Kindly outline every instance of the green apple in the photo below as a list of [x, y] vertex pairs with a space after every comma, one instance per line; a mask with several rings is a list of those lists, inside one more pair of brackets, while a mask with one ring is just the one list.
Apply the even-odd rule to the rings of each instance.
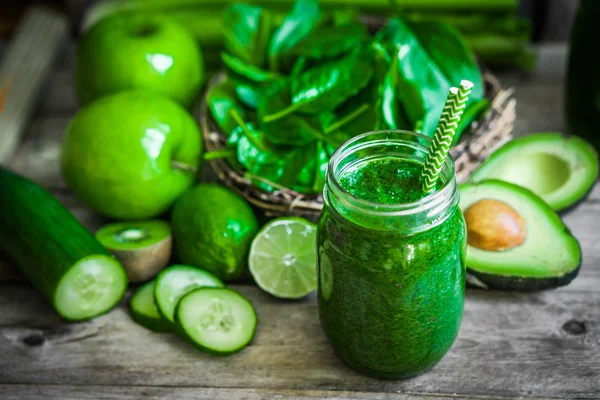
[[63, 143], [61, 162], [62, 172], [67, 183], [77, 196], [102, 215], [119, 219], [142, 219], [154, 217], [166, 211], [178, 196], [194, 183], [200, 163], [203, 146], [200, 133], [195, 121], [183, 107], [166, 97], [147, 91], [136, 90], [123, 92], [103, 97], [80, 109], [68, 126]]
[[75, 79], [79, 99], [84, 104], [104, 95], [130, 89], [147, 89], [167, 96], [188, 108], [199, 94], [204, 77], [204, 65], [200, 49], [189, 32], [175, 21], [166, 16], [156, 15], [128, 15], [110, 16], [100, 21], [84, 34], [77, 46]]

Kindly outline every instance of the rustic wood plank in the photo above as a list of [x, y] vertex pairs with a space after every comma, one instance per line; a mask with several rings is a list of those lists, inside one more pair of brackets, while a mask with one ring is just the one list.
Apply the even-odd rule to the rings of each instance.
[[[0, 394], [3, 400], [31, 400], [43, 398], [47, 400], [86, 400], [90, 399], [137, 400], [141, 398], [152, 400], [173, 399], [188, 400], [229, 400], [233, 399], [256, 400], [279, 400], [283, 399], [308, 400], [318, 399], [341, 400], [367, 399], [372, 400], [445, 400], [460, 399], [464, 396], [434, 396], [423, 394], [351, 392], [345, 391], [306, 390], [233, 389], [221, 388], [158, 387], [154, 386], [86, 386], [60, 385], [0, 385]], [[469, 396], [469, 399], [480, 400], [492, 399], [489, 397]], [[540, 398], [527, 398], [531, 400], [543, 400]]]
[[61, 320], [37, 293], [23, 285], [3, 284], [0, 288], [0, 383], [11, 384], [106, 385], [147, 385], [197, 387], [248, 388], [282, 390], [338, 390], [383, 393], [457, 394], [461, 395], [574, 397], [589, 398], [600, 396], [600, 297], [600, 293], [550, 292], [535, 294], [518, 294], [472, 291], [468, 293], [463, 324], [458, 339], [449, 354], [431, 372], [407, 381], [384, 381], [368, 378], [353, 372], [336, 357], [321, 331], [314, 297], [296, 302], [285, 302], [272, 298], [253, 286], [233, 286], [255, 303], [260, 321], [255, 341], [239, 354], [226, 358], [211, 357], [197, 352], [174, 335], [153, 333], [133, 324], [124, 305], [108, 314], [84, 323], [68, 324]]

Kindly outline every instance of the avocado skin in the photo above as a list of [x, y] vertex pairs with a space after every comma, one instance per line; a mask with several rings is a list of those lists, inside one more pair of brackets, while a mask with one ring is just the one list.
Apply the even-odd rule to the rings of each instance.
[[595, 188], [595, 184], [590, 187], [588, 191], [583, 194], [582, 197], [575, 202], [568, 206], [559, 210], [555, 210], [556, 213], [561, 216], [565, 215], [577, 208], [584, 202], [586, 201], [591, 193], [594, 189]]
[[511, 276], [499, 276], [480, 272], [467, 269], [468, 273], [476, 277], [482, 282], [487, 285], [489, 289], [509, 291], [532, 292], [546, 290], [568, 285], [578, 274], [581, 264], [576, 269], [568, 273], [558, 277], [538, 278], [534, 278]]
[[[490, 274], [472, 269], [467, 266], [467, 274], [473, 276], [486, 285], [488, 289], [510, 291], [530, 292], [546, 290], [568, 285], [571, 281], [577, 277], [582, 264], [582, 256], [580, 256], [578, 264], [576, 268], [562, 275], [555, 277], [549, 277], [541, 278]], [[581, 253], [581, 246], [577, 241]], [[569, 234], [571, 230], [565, 229]], [[477, 287], [473, 285], [471, 287]]]

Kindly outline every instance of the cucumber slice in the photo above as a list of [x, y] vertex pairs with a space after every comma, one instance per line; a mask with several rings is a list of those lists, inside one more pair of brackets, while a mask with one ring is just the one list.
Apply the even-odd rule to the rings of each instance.
[[184, 295], [192, 290], [203, 287], [225, 287], [224, 283], [214, 275], [200, 268], [184, 265], [173, 265], [162, 271], [158, 276], [155, 283], [154, 296], [157, 307], [161, 317], [174, 324], [174, 315], [177, 304]]
[[139, 324], [155, 332], [168, 332], [172, 331], [171, 324], [162, 318], [159, 313], [154, 300], [154, 295], [155, 281], [150, 281], [137, 289], [130, 302], [130, 310], [132, 318], [135, 321]]
[[190, 341], [201, 351], [217, 355], [228, 355], [239, 351], [249, 344], [255, 333], [257, 322], [257, 315], [254, 308], [250, 302], [240, 294], [230, 289], [224, 288], [202, 288], [191, 291], [180, 300], [175, 313], [178, 331], [181, 335]]
[[100, 314], [114, 307], [123, 296], [127, 286], [127, 280], [123, 268], [119, 262], [110, 256], [100, 255], [94, 255], [85, 258], [74, 264], [59, 281], [54, 296], [53, 304], [57, 312], [66, 319], [73, 320], [83, 320]]

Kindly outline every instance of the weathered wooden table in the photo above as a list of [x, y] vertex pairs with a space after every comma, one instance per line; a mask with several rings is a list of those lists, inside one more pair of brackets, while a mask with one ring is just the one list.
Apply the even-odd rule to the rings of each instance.
[[[0, 399], [177, 399], [309, 399], [322, 398], [345, 399], [410, 399], [472, 397], [600, 398], [600, 190], [597, 186], [587, 201], [564, 218], [581, 243], [585, 259], [579, 277], [568, 287], [542, 293], [522, 294], [468, 290], [461, 332], [450, 353], [430, 373], [405, 381], [382, 381], [361, 376], [348, 368], [336, 357], [320, 329], [314, 297], [295, 302], [276, 300], [253, 286], [235, 286], [255, 303], [260, 321], [255, 341], [242, 352], [228, 358], [217, 358], [197, 352], [174, 335], [152, 333], [131, 322], [125, 303], [108, 314], [88, 322], [72, 324], [62, 321], [36, 292], [24, 284], [0, 284]], [[42, 105], [13, 161], [14, 168], [46, 186], [92, 230], [104, 222], [73, 198], [65, 186], [58, 169], [60, 140], [66, 125], [77, 108], [71, 80], [73, 48], [69, 48], [47, 91]], [[517, 134], [539, 131], [563, 129], [562, 108], [563, 77], [566, 48], [562, 46], [542, 47], [538, 70], [531, 76], [500, 74], [505, 86], [516, 85], [518, 102]]]

